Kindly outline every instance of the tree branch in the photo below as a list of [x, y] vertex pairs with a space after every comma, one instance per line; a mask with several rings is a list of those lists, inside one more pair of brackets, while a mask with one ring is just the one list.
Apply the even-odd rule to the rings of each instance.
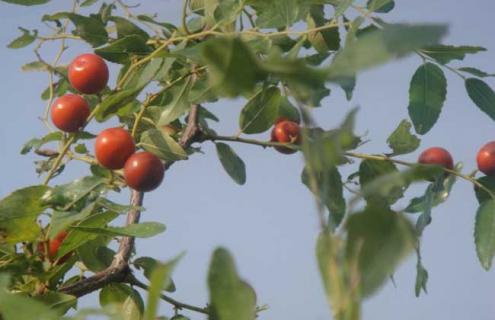
[[[160, 298], [165, 301], [171, 304], [176, 308], [180, 310], [185, 309], [205, 314], [209, 314], [209, 312], [208, 308], [203, 308], [181, 302], [174, 299], [164, 294], [160, 294]], [[135, 286], [145, 290], [149, 289], [147, 285], [143, 283], [131, 275], [129, 279], [128, 278], [128, 283]]]
[[[102, 288], [110, 283], [119, 282], [125, 282], [131, 273], [128, 262], [134, 248], [134, 237], [126, 236], [127, 237], [122, 237], [118, 252], [114, 257], [111, 265], [106, 269], [88, 278], [85, 278], [71, 285], [59, 289], [60, 292], [78, 297], [80, 297]], [[140, 211], [143, 201], [144, 193], [132, 190], [130, 203], [132, 207], [128, 213], [127, 220], [127, 225], [138, 223], [140, 218]]]
[[[137, 285], [138, 281], [132, 274], [129, 264], [129, 260], [134, 249], [135, 237], [126, 236], [121, 238], [120, 245], [118, 251], [114, 257], [111, 265], [106, 269], [93, 275], [92, 277], [82, 279], [76, 283], [60, 288], [60, 292], [78, 297], [80, 297], [100, 289], [111, 283], [122, 282]], [[182, 136], [178, 142], [183, 148], [187, 147], [197, 139], [199, 131], [198, 122], [198, 105], [192, 105], [188, 118], [187, 125]], [[128, 213], [126, 225], [131, 225], [139, 222], [143, 201], [144, 193], [132, 190], [130, 204], [132, 208]], [[207, 313], [207, 309], [192, 306], [178, 302], [168, 297], [161, 298], [179, 308], [185, 308], [203, 313]], [[165, 169], [169, 167], [171, 163], [165, 165]]]

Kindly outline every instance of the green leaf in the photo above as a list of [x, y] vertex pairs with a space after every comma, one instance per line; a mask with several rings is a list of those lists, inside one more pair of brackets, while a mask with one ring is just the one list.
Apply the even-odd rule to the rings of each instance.
[[130, 236], [140, 238], [149, 238], [161, 233], [165, 231], [165, 225], [157, 222], [141, 222], [143, 223], [133, 224], [123, 227], [114, 227], [110, 226], [106, 227], [93, 227], [81, 226], [81, 225], [72, 227], [72, 229], [79, 231], [93, 234], [97, 234], [113, 236]]
[[2, 318], [4, 320], [55, 320], [60, 319], [61, 314], [59, 314], [48, 306], [25, 295], [17, 293], [12, 293], [8, 291], [6, 285], [9, 281], [6, 274], [0, 274], [0, 307]]
[[80, 7], [86, 7], [90, 6], [98, 1], [99, 0], [87, 0], [83, 1], [80, 5]]
[[314, 186], [313, 184], [307, 167], [305, 167], [302, 173], [301, 178], [302, 181], [308, 188], [316, 196], [319, 201], [327, 207], [330, 213], [330, 222], [332, 229], [334, 229], [339, 226], [343, 219], [346, 211], [346, 202], [343, 193], [343, 188], [342, 179], [337, 167], [333, 166], [326, 169], [315, 173], [315, 177]]
[[479, 69], [471, 67], [463, 67], [458, 69], [460, 71], [471, 74], [475, 76], [483, 78], [486, 77], [495, 77], [495, 74], [490, 74]]
[[447, 87], [447, 83], [443, 71], [437, 66], [431, 63], [426, 63], [418, 68], [411, 80], [409, 92], [409, 105], [408, 109], [410, 117], [418, 134], [425, 134], [431, 129], [438, 119], [440, 115], [446, 97]]
[[222, 143], [216, 143], [216, 148], [219, 159], [221, 163], [225, 170], [234, 181], [240, 185], [245, 184], [246, 180], [246, 170], [245, 165], [243, 161], [233, 150], [229, 145]]
[[95, 53], [99, 55], [105, 59], [109, 61], [121, 64], [127, 63], [133, 56], [139, 57], [143, 57], [151, 52], [151, 48], [146, 44], [146, 40], [138, 36], [134, 35], [129, 35], [112, 42], [108, 45], [95, 50]]
[[[489, 190], [495, 195], [495, 177], [488, 176], [484, 176], [476, 180], [482, 185]], [[474, 187], [476, 197], [479, 203], [482, 204], [482, 203], [493, 199], [491, 195], [486, 191], [482, 189], [477, 186]]]
[[114, 22], [116, 26], [117, 32], [117, 36], [118, 38], [122, 38], [128, 36], [136, 36], [141, 38], [146, 41], [149, 37], [148, 33], [133, 23], [126, 19], [121, 17], [115, 16], [109, 18], [109, 20]]
[[388, 62], [390, 60], [402, 57], [423, 46], [429, 44], [437, 43], [447, 32], [447, 27], [443, 25], [412, 25], [392, 24], [380, 29], [368, 32], [357, 39], [347, 44], [347, 46], [338, 53], [327, 71], [329, 79], [337, 79], [341, 77], [352, 76], [359, 71]]
[[[340, 49], [340, 39], [338, 27], [333, 28], [328, 28], [320, 31], [314, 32], [308, 34], [308, 39], [316, 50], [321, 53], [325, 53], [329, 51], [334, 51]], [[308, 29], [312, 29], [326, 25], [329, 23], [324, 16], [323, 6], [313, 6], [308, 16], [307, 21]]]
[[13, 4], [28, 6], [38, 5], [45, 4], [51, 1], [52, 0], [0, 0], [2, 1]]
[[[97, 238], [98, 236], [97, 234], [89, 233], [81, 231], [75, 229], [71, 229], [58, 250], [56, 258], [62, 257], [70, 252], [75, 250], [86, 243]], [[77, 224], [77, 227], [90, 227], [96, 228], [105, 226], [106, 224], [115, 219], [118, 215], [118, 213], [108, 211], [103, 213], [93, 214]]]
[[462, 46], [440, 45], [435, 45], [433, 46], [429, 46], [421, 49], [421, 53], [422, 52], [433, 58], [442, 64], [446, 64], [454, 60], [463, 60], [466, 54], [474, 54], [482, 51], [486, 51], [486, 49], [482, 47], [474, 46]]
[[286, 96], [282, 96], [281, 99], [277, 118], [285, 118], [295, 122], [299, 123], [301, 122], [301, 118], [298, 110], [289, 100]]
[[318, 236], [316, 248], [316, 255], [321, 278], [325, 289], [329, 305], [333, 305], [340, 302], [342, 291], [341, 285], [344, 281], [344, 275], [340, 257], [341, 251], [340, 245], [341, 241], [335, 236], [328, 232], [323, 232]]
[[35, 41], [38, 33], [37, 30], [34, 30], [32, 35], [29, 30], [19, 27], [19, 29], [22, 33], [22, 35], [14, 40], [8, 44], [8, 48], [15, 49], [26, 47]]
[[[133, 261], [133, 265], [138, 269], [142, 269], [143, 271], [144, 276], [149, 280], [151, 280], [152, 275], [155, 268], [161, 264], [156, 260], [150, 257], [141, 257]], [[170, 279], [170, 282], [168, 286], [163, 288], [167, 291], [169, 292], [173, 292], [176, 290], [175, 285], [172, 279]]]
[[170, 103], [165, 106], [163, 111], [158, 122], [158, 126], [163, 126], [168, 124], [172, 122], [190, 110], [191, 104], [188, 99], [192, 85], [192, 82], [190, 77], [189, 77], [176, 84], [177, 92], [174, 92], [174, 99]]
[[95, 209], [97, 203], [93, 202], [83, 209], [79, 211], [62, 211], [54, 210], [51, 221], [48, 235], [50, 239], [54, 238], [58, 233], [64, 230], [67, 230], [69, 226], [76, 222], [80, 221], [90, 216]]
[[132, 73], [130, 77], [126, 80], [122, 86], [125, 89], [142, 88], [149, 84], [150, 82], [154, 80], [158, 73], [158, 72], [162, 72], [162, 66], [165, 59], [160, 58], [156, 59], [153, 59], [140, 68], [136, 71]]
[[155, 129], [151, 129], [144, 132], [141, 137], [140, 144], [145, 150], [150, 152], [154, 154], [164, 161], [175, 161], [184, 160], [188, 158], [186, 153], [184, 150], [173, 138], [159, 130]]
[[[432, 190], [432, 197], [429, 204], [428, 203], [426, 194], [420, 197], [413, 198], [408, 206], [404, 211], [410, 213], [424, 212], [428, 206], [434, 207], [446, 201], [449, 196], [453, 186], [457, 179], [455, 175], [450, 175], [445, 178], [443, 172], [440, 176], [440, 180], [438, 185]], [[438, 178], [434, 181], [438, 180]]]
[[34, 138], [30, 140], [26, 143], [23, 146], [20, 152], [22, 154], [26, 154], [32, 150], [33, 149], [38, 149], [43, 145], [50, 142], [55, 141], [59, 141], [63, 138], [63, 134], [61, 132], [57, 131], [56, 132], [52, 132], [46, 135], [42, 138], [40, 139]]
[[32, 186], [17, 190], [0, 200], [0, 243], [15, 244], [24, 241], [34, 241], [40, 232], [40, 227], [36, 221], [38, 216], [43, 212], [46, 207], [42, 200], [43, 195], [50, 189], [45, 186]]
[[421, 293], [421, 289], [422, 290], [426, 293], [427, 293], [428, 272], [422, 263], [421, 257], [418, 251], [418, 258], [416, 267], [417, 271], [415, 285], [415, 293], [416, 297], [419, 297]]
[[115, 251], [106, 247], [106, 246], [110, 240], [110, 237], [100, 237], [88, 242], [81, 246], [77, 249], [77, 254], [80, 260], [90, 271], [95, 272], [99, 272], [104, 270], [110, 266], [116, 253]]
[[92, 176], [88, 176], [77, 179], [70, 183], [56, 186], [44, 195], [43, 198], [44, 203], [53, 207], [68, 207], [67, 210], [81, 200], [89, 196], [92, 192], [97, 193], [104, 187], [105, 181], [102, 177]]
[[475, 229], [474, 234], [477, 254], [481, 264], [485, 270], [489, 270], [492, 265], [492, 261], [495, 254], [495, 200], [489, 200], [482, 203], [479, 208], [476, 215]]
[[256, 295], [253, 289], [239, 277], [233, 258], [227, 250], [222, 248], [219, 248], [214, 251], [210, 265], [208, 275], [208, 283], [210, 299], [210, 303], [209, 307], [212, 314], [210, 318], [218, 320], [254, 320], [256, 317]]
[[102, 288], [99, 293], [99, 302], [102, 307], [109, 305], [116, 304], [120, 305], [119, 307], [125, 303], [128, 298], [130, 298], [135, 301], [136, 305], [138, 305], [141, 310], [144, 310], [144, 305], [139, 293], [128, 285], [121, 283], [110, 283], [110, 284]]
[[127, 298], [122, 305], [120, 310], [122, 314], [123, 318], [123, 320], [130, 320], [141, 319], [143, 315], [144, 311], [144, 303], [140, 295], [137, 291], [134, 290], [135, 294], [135, 296], [131, 296], [127, 297]]
[[150, 282], [151, 284], [148, 291], [148, 299], [144, 316], [143, 320], [155, 320], [157, 315], [160, 298], [160, 296], [162, 289], [168, 287], [171, 281], [171, 274], [176, 265], [183, 255], [179, 255], [178, 257], [169, 262], [164, 264], [160, 263], [154, 269], [152, 273]]
[[337, 18], [344, 14], [347, 9], [351, 6], [354, 1], [355, 0], [339, 0], [339, 2], [337, 6], [335, 8], [334, 18]]
[[52, 291], [47, 291], [43, 295], [35, 296], [34, 299], [41, 302], [45, 305], [49, 307], [59, 313], [59, 315], [62, 315], [69, 311], [72, 308], [77, 308], [77, 300], [74, 296]]
[[277, 118], [281, 101], [281, 97], [280, 90], [276, 87], [270, 87], [260, 91], [253, 96], [242, 110], [240, 115], [239, 124], [241, 131], [247, 134], [252, 134], [264, 132], [274, 125], [273, 124]]
[[124, 107], [129, 103], [133, 101], [139, 94], [142, 88], [134, 88], [120, 91], [112, 94], [108, 96], [102, 101], [98, 107], [95, 117], [98, 122], [103, 122], [109, 119], [110, 117], [115, 115], [120, 109]]
[[108, 35], [104, 25], [101, 20], [94, 16], [90, 16], [88, 17], [69, 12], [60, 12], [53, 15], [44, 15], [41, 21], [57, 21], [66, 18], [70, 20], [74, 24], [76, 28], [74, 33], [90, 44], [94, 47], [98, 47], [108, 42]]
[[[359, 177], [360, 183], [363, 189], [367, 188], [378, 179], [399, 173], [399, 172], [395, 165], [391, 161], [371, 160], [368, 159], [361, 162], [359, 169]], [[390, 204], [394, 204], [398, 199], [403, 198], [404, 192], [408, 185], [404, 179], [395, 179], [388, 184], [382, 183], [380, 187], [384, 189], [379, 194], [375, 193], [371, 194], [364, 192], [364, 198], [369, 202], [373, 202], [377, 200], [385, 200]]]
[[263, 79], [264, 75], [255, 56], [249, 47], [240, 38], [216, 38], [206, 42], [202, 49], [202, 53], [208, 68], [212, 87], [214, 87], [218, 92], [227, 96], [237, 96], [253, 89], [257, 81]]
[[346, 227], [348, 232], [346, 254], [350, 264], [357, 263], [357, 267], [360, 275], [361, 294], [366, 297], [376, 292], [395, 271], [399, 264], [414, 250], [416, 243], [416, 238], [414, 230], [410, 222], [403, 216], [383, 206], [368, 205], [364, 211], [351, 216], [347, 222]]
[[471, 100], [484, 112], [492, 119], [495, 120], [495, 93], [486, 83], [481, 80], [473, 78], [468, 78], [465, 82], [466, 89]]
[[38, 71], [38, 72], [45, 71], [47, 70], [47, 66], [43, 63], [39, 61], [34, 61], [23, 65], [21, 68], [21, 70], [25, 72], [29, 72]]
[[247, 4], [253, 6], [256, 11], [256, 26], [260, 28], [283, 28], [292, 26], [296, 22], [305, 18], [309, 10], [310, 5], [310, 1], [302, 0], [273, 0], [269, 1], [263, 0], [247, 0]]
[[419, 147], [420, 143], [420, 139], [415, 135], [411, 133], [411, 123], [406, 120], [402, 120], [398, 127], [394, 131], [387, 140], [388, 145], [393, 151], [393, 155], [398, 155], [410, 153], [414, 151]]
[[393, 0], [369, 0], [367, 3], [367, 9], [373, 12], [383, 13], [387, 13], [391, 11], [395, 6], [395, 1]]

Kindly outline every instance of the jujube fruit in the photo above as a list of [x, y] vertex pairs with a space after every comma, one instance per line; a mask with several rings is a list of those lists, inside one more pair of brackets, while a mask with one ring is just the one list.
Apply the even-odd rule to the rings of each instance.
[[124, 176], [128, 186], [137, 191], [144, 192], [150, 191], [156, 189], [161, 183], [164, 177], [165, 168], [160, 159], [152, 153], [144, 151], [145, 152], [137, 152], [130, 157], [125, 164], [124, 169]]
[[419, 157], [418, 162], [422, 164], [437, 165], [451, 170], [454, 168], [454, 164], [453, 159], [450, 153], [446, 149], [439, 147], [433, 147], [425, 150], [421, 153]]
[[[298, 123], [284, 119], [279, 120], [281, 121], [277, 121], [271, 133], [271, 141], [275, 142], [284, 143], [299, 144], [301, 141], [301, 136], [300, 127]], [[285, 147], [276, 146], [275, 149], [280, 152], [286, 154], [291, 154], [297, 152], [297, 150]]]
[[495, 141], [491, 141], [480, 148], [477, 155], [477, 163], [478, 169], [486, 175], [491, 176], [495, 176]]
[[115, 170], [123, 168], [127, 160], [135, 151], [135, 145], [132, 137], [127, 130], [120, 128], [111, 128], [104, 130], [97, 136], [95, 144], [95, 154], [96, 158], [101, 165], [109, 169]]
[[107, 85], [109, 77], [109, 70], [104, 60], [97, 55], [89, 53], [81, 55], [75, 58], [69, 66], [68, 69], [68, 78], [73, 88], [84, 94], [96, 94], [103, 90]]
[[[61, 231], [52, 239], [46, 242], [42, 242], [38, 244], [38, 249], [41, 254], [42, 258], [45, 259], [46, 249], [48, 249], [48, 258], [52, 263], [57, 255], [57, 254], [60, 247], [67, 236], [68, 235], [68, 231]], [[72, 253], [69, 253], [58, 259], [57, 264], [61, 264], [68, 260], [71, 257]]]
[[63, 132], [74, 132], [80, 129], [85, 123], [90, 113], [90, 109], [88, 104], [84, 98], [78, 95], [71, 94], [67, 94], [55, 100], [51, 107], [51, 118], [54, 125]]

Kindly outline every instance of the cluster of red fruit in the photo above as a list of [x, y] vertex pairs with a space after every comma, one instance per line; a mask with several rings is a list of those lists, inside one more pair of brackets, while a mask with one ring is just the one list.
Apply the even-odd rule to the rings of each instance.
[[[124, 169], [124, 177], [128, 185], [135, 190], [144, 192], [153, 190], [159, 186], [163, 179], [165, 169], [160, 159], [150, 152], [135, 152], [134, 140], [127, 130], [120, 128], [111, 128], [103, 131], [97, 136], [95, 146], [95, 155], [97, 160], [102, 166], [112, 170]], [[68, 78], [73, 88], [84, 94], [97, 94], [106, 88], [109, 77], [109, 70], [103, 59], [93, 54], [84, 54], [75, 58], [68, 68]], [[82, 96], [73, 94], [66, 94], [55, 101], [51, 109], [51, 115], [52, 121], [56, 127], [65, 132], [72, 133], [84, 127], [90, 115], [90, 109], [88, 104]]]
[[[429, 164], [438, 165], [446, 168], [452, 170], [454, 166], [453, 158], [450, 153], [446, 150], [440, 147], [433, 147], [424, 151], [419, 157], [418, 162], [424, 164]], [[495, 176], [495, 140], [482, 146], [478, 152], [477, 157], [477, 165], [479, 170], [488, 176]]]

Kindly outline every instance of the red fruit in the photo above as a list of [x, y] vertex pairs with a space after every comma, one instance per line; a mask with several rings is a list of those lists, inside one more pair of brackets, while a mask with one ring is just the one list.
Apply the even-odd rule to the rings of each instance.
[[69, 66], [68, 69], [68, 78], [73, 88], [84, 94], [94, 94], [103, 90], [107, 85], [109, 77], [109, 70], [104, 60], [97, 55], [93, 54], [84, 54], [75, 58]]
[[274, 124], [276, 125], [277, 124], [284, 121], [288, 121], [297, 122], [295, 123], [299, 124], [299, 121], [296, 121], [292, 119], [290, 119], [286, 117], [279, 117], [275, 122]]
[[[300, 128], [299, 124], [293, 121], [282, 119], [276, 123], [271, 133], [271, 141], [275, 142], [284, 143], [299, 144], [301, 141], [301, 137]], [[287, 154], [291, 154], [297, 152], [297, 150], [289, 148], [283, 147], [275, 147], [276, 150], [282, 153]]]
[[164, 173], [165, 169], [164, 166], [159, 158], [150, 152], [139, 152], [132, 155], [125, 164], [124, 171], [124, 176], [127, 183], [130, 187], [137, 191], [144, 192], [156, 189], [161, 183], [164, 177]]
[[135, 145], [132, 137], [127, 130], [120, 128], [110, 128], [105, 130], [104, 130], [97, 136], [95, 144], [95, 154], [96, 158], [101, 165], [109, 169], [113, 169], [114, 170], [123, 168], [127, 160], [135, 151]]
[[[63, 241], [67, 237], [68, 233], [67, 231], [61, 231], [52, 239], [47, 242], [43, 242], [38, 244], [38, 249], [40, 252], [43, 259], [45, 258], [46, 247], [48, 249], [48, 257], [51, 262], [53, 262]], [[62, 257], [57, 260], [57, 265], [62, 264], [66, 261], [71, 257], [72, 253], [68, 253]]]
[[78, 95], [71, 94], [67, 94], [55, 100], [55, 101], [51, 107], [51, 117], [52, 121], [57, 128], [65, 132], [74, 132], [81, 128], [85, 123], [90, 113], [90, 109], [88, 104], [84, 98]]
[[478, 169], [485, 174], [489, 176], [495, 176], [495, 140], [484, 145], [479, 151], [477, 155], [477, 161]]
[[454, 166], [453, 159], [451, 155], [448, 151], [443, 148], [439, 147], [434, 147], [427, 149], [420, 154], [418, 161], [419, 163], [424, 164], [437, 165], [452, 170]]

